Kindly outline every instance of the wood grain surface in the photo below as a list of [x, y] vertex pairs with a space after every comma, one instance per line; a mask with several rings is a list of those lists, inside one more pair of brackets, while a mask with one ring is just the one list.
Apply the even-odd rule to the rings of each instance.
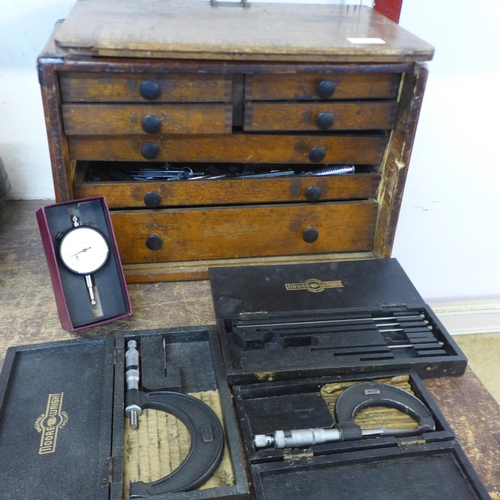
[[[166, 282], [128, 285], [133, 311], [131, 317], [74, 334], [61, 330], [47, 268], [34, 213], [40, 206], [52, 203], [47, 201], [7, 201], [0, 227], [0, 364], [2, 364], [7, 348], [11, 346], [75, 338], [91, 338], [125, 331], [183, 326], [197, 326], [215, 323], [209, 283], [205, 281]], [[462, 447], [494, 500], [500, 499], [500, 407], [471, 370], [467, 369], [463, 376], [434, 379], [426, 379], [424, 383], [453, 429]]]
[[[372, 248], [377, 208], [375, 201], [361, 201], [317, 204], [289, 204], [190, 209], [179, 208], [164, 210], [114, 211], [111, 215], [122, 263], [170, 262], [176, 261], [306, 254], [317, 253], [367, 251]], [[317, 241], [306, 243], [302, 236], [308, 228], [318, 231]], [[148, 238], [161, 238], [162, 247], [153, 251], [146, 245]]]
[[247, 75], [245, 81], [245, 99], [250, 100], [315, 100], [319, 97], [317, 89], [320, 82], [327, 80], [334, 84], [335, 90], [328, 100], [354, 99], [381, 99], [396, 98], [398, 91], [401, 75], [397, 73], [357, 73], [351, 74], [333, 73], [329, 71], [325, 74], [292, 73], [286, 74], [263, 74]]
[[[246, 163], [309, 163], [309, 154], [312, 148], [323, 148], [325, 152], [324, 163], [339, 164], [378, 164], [382, 159], [387, 139], [384, 135], [352, 135], [332, 136], [320, 134], [314, 135], [267, 135], [261, 134], [177, 135], [164, 136], [160, 134], [152, 140], [159, 146], [160, 151], [155, 161], [187, 162], [208, 161], [219, 163], [235, 162]], [[73, 136], [68, 139], [69, 147], [72, 158], [83, 160], [108, 160], [145, 161], [140, 150], [146, 139], [142, 136], [109, 136], [105, 138], [88, 136]]]
[[118, 73], [110, 75], [99, 75], [98, 79], [93, 72], [82, 72], [71, 71], [60, 73], [60, 82], [62, 102], [149, 102], [140, 94], [140, 86], [145, 81], [154, 81], [159, 87], [159, 95], [154, 98], [154, 102], [226, 102], [230, 101], [232, 81], [230, 75], [210, 74], [205, 73], [199, 74], [193, 73], [189, 74], [133, 73]]
[[[74, 184], [74, 193], [76, 198], [85, 198], [99, 195], [105, 196], [109, 208], [125, 208], [129, 207], [146, 208], [144, 197], [147, 193], [156, 192], [162, 197], [159, 207], [180, 206], [247, 204], [287, 202], [302, 202], [306, 200], [306, 193], [309, 188], [319, 188], [321, 192], [319, 200], [324, 201], [375, 198], [381, 174], [375, 172], [342, 176], [295, 176], [280, 178], [254, 179], [248, 178], [203, 180], [195, 181], [186, 180], [162, 182], [158, 181], [138, 182], [89, 182], [79, 181]], [[312, 168], [306, 164], [303, 168]], [[201, 188], [198, 183], [203, 183]]]
[[[247, 7], [219, 5], [214, 7], [208, 2], [188, 2], [181, 0], [156, 0], [148, 2], [139, 2], [132, 0], [79, 0], [56, 34], [56, 44], [69, 52], [119, 56], [173, 57], [207, 59], [237, 59], [243, 56], [249, 59], [307, 60], [332, 61], [368, 61], [373, 62], [430, 60], [434, 54], [431, 46], [368, 7], [354, 6], [290, 4], [286, 6], [270, 3], [250, 3]], [[348, 38], [380, 38], [383, 43], [352, 43]]]
[[245, 115], [244, 130], [249, 131], [321, 131], [318, 121], [321, 114], [331, 114], [332, 125], [323, 130], [333, 131], [352, 130], [387, 130], [393, 128], [399, 104], [395, 101], [379, 102], [363, 102], [359, 102], [325, 103], [260, 103], [248, 102], [245, 107]]
[[232, 107], [224, 104], [177, 104], [137, 105], [103, 104], [96, 105], [88, 104], [64, 104], [61, 106], [65, 133], [69, 135], [91, 135], [102, 136], [125, 135], [144, 135], [154, 140], [156, 133], [146, 132], [143, 127], [143, 120], [147, 117], [154, 117], [160, 122], [160, 128], [158, 133], [169, 134], [205, 134], [232, 133]]

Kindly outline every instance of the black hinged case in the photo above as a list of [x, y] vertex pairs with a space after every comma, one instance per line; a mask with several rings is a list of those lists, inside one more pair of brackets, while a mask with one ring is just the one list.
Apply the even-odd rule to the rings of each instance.
[[[236, 385], [232, 389], [248, 464], [251, 473], [254, 496], [258, 500], [314, 500], [318, 499], [361, 500], [385, 500], [393, 498], [400, 500], [430, 499], [465, 500], [489, 499], [490, 497], [455, 438], [451, 429], [417, 375], [411, 372], [402, 374], [391, 372], [372, 375], [336, 376], [242, 385]], [[367, 381], [406, 386], [429, 409], [436, 426], [435, 430], [424, 432], [416, 436], [400, 437], [387, 436], [278, 449], [272, 447], [256, 448], [253, 436], [271, 434], [278, 430], [318, 428], [332, 428], [335, 423], [328, 401], [322, 394], [325, 388], [332, 386], [339, 391], [353, 383], [362, 383]], [[365, 415], [359, 424], [370, 430], [374, 426], [368, 423], [374, 417]], [[390, 415], [389, 420], [399, 427], [399, 421]]]
[[431, 309], [423, 300], [396, 259], [380, 259], [292, 265], [210, 268], [210, 279], [217, 321], [228, 378], [231, 383], [249, 383], [267, 378], [272, 380], [331, 374], [368, 373], [391, 370], [414, 370], [422, 377], [434, 377], [463, 374], [468, 360]]
[[[141, 390], [149, 395], [164, 391], [193, 395], [211, 407], [221, 421], [225, 443], [221, 462], [202, 487], [193, 490], [151, 496], [157, 500], [248, 499], [249, 491], [234, 411], [225, 377], [215, 328], [208, 327], [132, 332], [89, 340], [78, 340], [14, 347], [8, 350], [0, 379], [0, 499], [12, 500], [81, 499], [117, 500], [128, 497], [130, 480], [152, 483], [180, 464], [189, 450], [192, 455], [193, 434], [166, 413], [149, 409], [139, 417], [139, 429], [131, 430], [124, 412], [125, 388], [125, 353], [129, 340], [136, 340], [140, 354]], [[211, 429], [206, 426], [202, 428], [203, 440], [209, 442]]]
[[[271, 266], [256, 266], [210, 269], [210, 278], [221, 345], [252, 481], [253, 494], [257, 500], [358, 499], [362, 500], [467, 499], [486, 499], [490, 497], [457, 442], [451, 429], [423, 385], [419, 376], [460, 375], [465, 371], [467, 360], [395, 259]], [[329, 394], [338, 395], [352, 385], [366, 382], [397, 386], [411, 393], [423, 403], [432, 417], [434, 428], [415, 434], [370, 436], [359, 439], [276, 448], [270, 443], [278, 441], [275, 431], [284, 431], [283, 436], [292, 436], [291, 430], [336, 428], [335, 400]], [[360, 427], [370, 429], [380, 408], [372, 409], [376, 415], [359, 413]], [[398, 426], [399, 410], [390, 409], [389, 424], [382, 419], [383, 427]], [[256, 436], [275, 437], [265, 446], [256, 445]]]

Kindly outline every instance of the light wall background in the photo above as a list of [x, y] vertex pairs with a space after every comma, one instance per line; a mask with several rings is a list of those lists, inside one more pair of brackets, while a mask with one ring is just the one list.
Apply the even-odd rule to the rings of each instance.
[[[478, 0], [472, 3], [464, 0], [404, 0], [400, 25], [436, 47], [435, 59], [429, 63], [430, 73], [411, 163], [393, 255], [398, 258], [425, 299], [430, 302], [483, 301], [500, 305], [500, 100], [498, 96], [500, 85], [500, 4], [495, 0]], [[66, 17], [75, 0], [0, 0], [0, 153], [12, 185], [11, 199], [50, 199], [54, 197], [44, 117], [36, 69], [36, 61], [56, 21]], [[349, 3], [371, 5], [373, 0], [325, 0], [321, 3]]]

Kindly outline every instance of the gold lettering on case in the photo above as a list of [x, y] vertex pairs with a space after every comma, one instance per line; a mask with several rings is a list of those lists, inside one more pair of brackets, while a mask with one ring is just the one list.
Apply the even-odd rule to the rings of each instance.
[[41, 435], [39, 450], [39, 454], [43, 455], [44, 454], [54, 453], [56, 449], [58, 435], [58, 431], [65, 426], [68, 420], [68, 416], [66, 412], [62, 411], [63, 397], [65, 393], [49, 394], [45, 413], [38, 418], [35, 423], [35, 428]]
[[314, 278], [309, 279], [301, 283], [286, 283], [285, 287], [287, 291], [300, 290], [305, 290], [310, 292], [317, 293], [321, 292], [328, 288], [344, 288], [341, 280], [328, 281], [324, 281]]

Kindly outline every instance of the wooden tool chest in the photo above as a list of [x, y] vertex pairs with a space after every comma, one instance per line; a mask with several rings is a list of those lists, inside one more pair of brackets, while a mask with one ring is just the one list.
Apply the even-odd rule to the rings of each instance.
[[[207, 266], [390, 257], [427, 71], [422, 62], [432, 58], [433, 48], [367, 7], [351, 6], [262, 4], [230, 5], [169, 0], [160, 3], [79, 1], [66, 20], [59, 24], [38, 61], [57, 201], [104, 195], [109, 206], [127, 282], [207, 278]], [[131, 172], [164, 167], [188, 172], [201, 171], [205, 176], [174, 180], [158, 179], [136, 180]], [[354, 175], [318, 175], [325, 169], [354, 165]]]

